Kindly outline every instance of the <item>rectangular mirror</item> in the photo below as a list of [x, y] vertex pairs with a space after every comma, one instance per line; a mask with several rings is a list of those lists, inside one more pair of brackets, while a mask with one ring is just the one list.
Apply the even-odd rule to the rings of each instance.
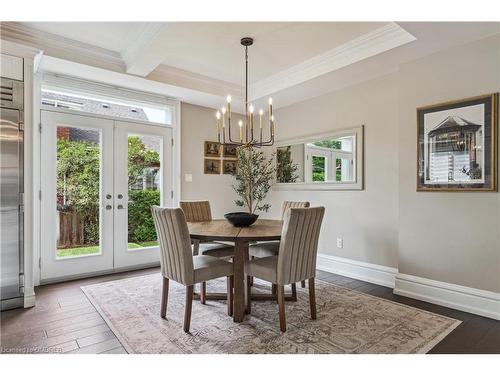
[[361, 190], [363, 173], [363, 126], [360, 127], [307, 137], [279, 142], [276, 147], [276, 163], [277, 168], [275, 189], [284, 190], [331, 190], [344, 189]]

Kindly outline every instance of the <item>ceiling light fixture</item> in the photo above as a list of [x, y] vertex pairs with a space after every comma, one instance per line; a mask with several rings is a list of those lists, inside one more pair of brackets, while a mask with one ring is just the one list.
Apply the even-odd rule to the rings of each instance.
[[[217, 138], [219, 143], [223, 144], [239, 146], [256, 146], [254, 147], [271, 146], [274, 144], [275, 130], [275, 121], [273, 113], [272, 97], [268, 101], [269, 106], [268, 110], [269, 124], [269, 140], [263, 141], [263, 120], [264, 113], [263, 109], [259, 109], [259, 122], [257, 130], [254, 121], [254, 106], [248, 103], [248, 47], [253, 44], [253, 39], [249, 37], [245, 37], [241, 39], [241, 43], [245, 48], [245, 122], [238, 120], [239, 132], [239, 141], [233, 139], [231, 133], [231, 95], [227, 96], [226, 105], [216, 112], [216, 116]], [[226, 122], [227, 121], [228, 137], [226, 140]]]

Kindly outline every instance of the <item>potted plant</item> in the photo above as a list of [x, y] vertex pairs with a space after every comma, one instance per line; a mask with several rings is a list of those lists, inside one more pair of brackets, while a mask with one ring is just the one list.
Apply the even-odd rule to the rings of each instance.
[[243, 146], [238, 148], [237, 152], [238, 164], [237, 171], [233, 175], [237, 182], [232, 186], [239, 197], [235, 202], [237, 206], [246, 208], [246, 212], [233, 212], [225, 215], [226, 219], [236, 226], [242, 227], [249, 226], [255, 222], [258, 218], [257, 211], [267, 212], [271, 206], [264, 201], [270, 189], [275, 172], [274, 154], [267, 158], [263, 152], [251, 146]]

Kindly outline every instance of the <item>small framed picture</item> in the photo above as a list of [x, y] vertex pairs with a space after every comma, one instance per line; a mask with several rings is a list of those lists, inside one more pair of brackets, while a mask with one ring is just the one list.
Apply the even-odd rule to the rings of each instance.
[[498, 93], [486, 95], [423, 107], [417, 109], [418, 134], [417, 141], [417, 191], [497, 191], [497, 161]]
[[232, 175], [236, 173], [237, 171], [237, 160], [233, 159], [223, 159], [223, 174], [230, 174]]
[[205, 141], [204, 146], [204, 155], [205, 157], [216, 158], [220, 157], [220, 151], [221, 147], [220, 143], [216, 142], [209, 141]]
[[208, 159], [204, 159], [204, 174], [220, 174], [221, 172], [221, 160], [219, 159], [210, 159], [206, 158]]
[[226, 158], [237, 158], [237, 146], [235, 145], [227, 145], [227, 144], [223, 146], [223, 157]]

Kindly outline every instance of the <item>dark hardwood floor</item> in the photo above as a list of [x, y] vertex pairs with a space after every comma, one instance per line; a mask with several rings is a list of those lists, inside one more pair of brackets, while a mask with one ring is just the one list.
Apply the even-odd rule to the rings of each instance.
[[[0, 353], [31, 351], [73, 353], [127, 353], [121, 344], [82, 292], [80, 286], [145, 274], [159, 272], [158, 268], [96, 277], [38, 287], [36, 290], [37, 306], [29, 309], [19, 309], [2, 312], [0, 324]], [[405, 297], [394, 295], [392, 289], [339, 275], [318, 271], [317, 278], [341, 286], [461, 320], [463, 323], [432, 349], [429, 353], [500, 353], [500, 321], [494, 320]]]

